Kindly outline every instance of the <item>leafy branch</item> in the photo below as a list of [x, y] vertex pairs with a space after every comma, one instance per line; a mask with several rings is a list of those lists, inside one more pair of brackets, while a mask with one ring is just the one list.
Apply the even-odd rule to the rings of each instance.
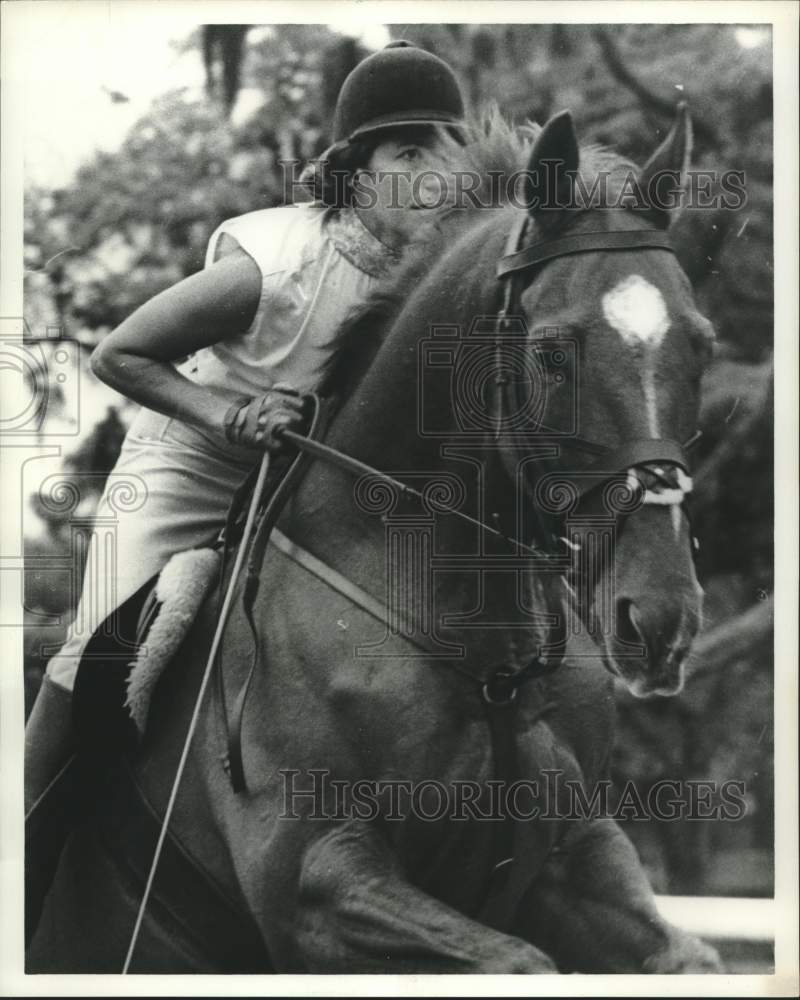
[[[675, 114], [678, 101], [661, 94], [637, 76], [624, 60], [616, 43], [603, 27], [596, 26], [591, 33], [600, 48], [606, 65], [614, 79], [635, 94], [644, 105], [662, 116], [671, 117]], [[692, 121], [695, 134], [713, 147], [718, 149], [721, 144], [720, 136], [714, 127], [703, 118], [698, 116], [692, 110]]]

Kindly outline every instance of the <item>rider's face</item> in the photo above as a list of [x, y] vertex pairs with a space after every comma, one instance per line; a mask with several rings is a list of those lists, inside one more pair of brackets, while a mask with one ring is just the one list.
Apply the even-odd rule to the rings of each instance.
[[454, 204], [455, 174], [466, 167], [466, 162], [460, 154], [461, 147], [450, 137], [432, 128], [397, 130], [374, 147], [368, 163], [359, 170], [354, 186], [354, 204], [364, 220], [376, 235], [391, 245], [400, 247], [426, 238], [429, 229]]

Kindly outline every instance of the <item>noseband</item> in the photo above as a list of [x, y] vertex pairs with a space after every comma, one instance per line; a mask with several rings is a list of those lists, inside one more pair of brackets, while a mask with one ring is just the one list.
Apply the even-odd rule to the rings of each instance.
[[[522, 246], [529, 220], [527, 213], [519, 213], [508, 235], [504, 254], [497, 264], [496, 276], [505, 285], [502, 306], [495, 325], [497, 382], [499, 389], [496, 407], [498, 437], [503, 423], [503, 412], [508, 403], [503, 389], [510, 381], [501, 375], [503, 340], [516, 335], [528, 335], [520, 300], [523, 289], [536, 280], [538, 269], [552, 260], [589, 252], [646, 249], [658, 249], [674, 255], [667, 233], [659, 229], [595, 231], [561, 234]], [[590, 491], [621, 477], [632, 487], [641, 489], [640, 505], [680, 505], [687, 514], [686, 499], [692, 488], [687, 451], [701, 437], [698, 431], [684, 443], [667, 438], [628, 439], [613, 447], [576, 435], [551, 435], [544, 429], [536, 434], [536, 441], [558, 440], [559, 445], [591, 455], [595, 462], [588, 474], [559, 474], [559, 482], [569, 482], [577, 502]], [[650, 484], [640, 479], [639, 470], [646, 470], [650, 475]], [[667, 478], [662, 465], [674, 470], [673, 479]], [[543, 540], [547, 546], [548, 532], [543, 532]], [[653, 484], [667, 489], [652, 489]], [[535, 462], [542, 473], [541, 461]]]

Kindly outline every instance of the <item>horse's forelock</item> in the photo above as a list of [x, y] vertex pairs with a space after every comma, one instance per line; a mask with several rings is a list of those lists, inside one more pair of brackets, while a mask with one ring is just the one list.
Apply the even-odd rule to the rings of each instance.
[[[470, 132], [472, 140], [462, 152], [466, 154], [468, 166], [481, 180], [476, 191], [482, 203], [486, 204], [499, 193], [501, 202], [505, 204], [511, 192], [492, 178], [497, 176], [510, 178], [528, 168], [533, 146], [541, 131], [539, 124], [528, 121], [521, 125], [512, 125], [500, 112], [496, 105], [491, 105], [472, 122]], [[639, 173], [637, 166], [608, 147], [594, 143], [580, 147], [578, 178], [575, 193], [577, 208], [593, 207], [585, 202], [585, 196], [595, 188], [598, 180], [606, 181], [598, 190], [608, 203], [593, 203], [595, 207], [612, 207], [631, 179]]]
[[[620, 195], [624, 193], [632, 178], [638, 177], [639, 168], [631, 161], [602, 145], [594, 144], [581, 148], [580, 155], [579, 179], [582, 183], [576, 188], [576, 201], [579, 208], [588, 208], [592, 207], [607, 208], [615, 207]], [[602, 199], [599, 203], [586, 203], [585, 196], [591, 192], [597, 181], [603, 179], [607, 182], [598, 189]]]

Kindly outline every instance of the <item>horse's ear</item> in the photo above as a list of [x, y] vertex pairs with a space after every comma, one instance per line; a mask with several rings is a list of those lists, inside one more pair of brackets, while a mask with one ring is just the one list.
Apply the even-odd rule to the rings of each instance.
[[641, 194], [645, 202], [660, 218], [665, 228], [676, 218], [682, 202], [681, 194], [687, 183], [692, 150], [692, 125], [687, 103], [683, 101], [678, 105], [674, 122], [666, 138], [642, 168], [638, 183]]
[[525, 182], [525, 203], [530, 214], [540, 220], [551, 218], [572, 204], [572, 192], [579, 163], [579, 149], [570, 111], [563, 111], [548, 120], [535, 142], [529, 159]]

